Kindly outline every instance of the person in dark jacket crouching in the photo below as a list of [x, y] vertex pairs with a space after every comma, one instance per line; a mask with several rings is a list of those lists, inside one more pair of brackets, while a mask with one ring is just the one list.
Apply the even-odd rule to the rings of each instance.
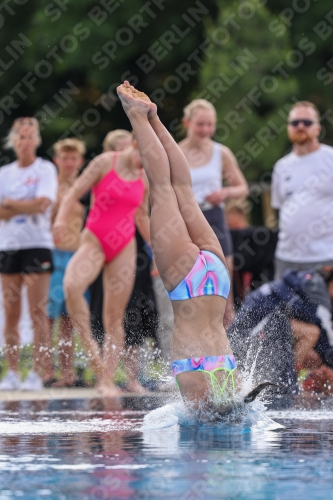
[[247, 296], [228, 332], [229, 338], [239, 366], [245, 377], [252, 376], [256, 384], [264, 379], [280, 384], [279, 392], [274, 391], [274, 402], [271, 393], [269, 399], [276, 408], [290, 405], [294, 395], [298, 393], [297, 372], [304, 368], [310, 370], [309, 376], [303, 384], [303, 388], [326, 393], [333, 393], [333, 338], [332, 315], [333, 285], [333, 267], [325, 267], [312, 271], [297, 271], [289, 269], [283, 274], [282, 279], [265, 284]]

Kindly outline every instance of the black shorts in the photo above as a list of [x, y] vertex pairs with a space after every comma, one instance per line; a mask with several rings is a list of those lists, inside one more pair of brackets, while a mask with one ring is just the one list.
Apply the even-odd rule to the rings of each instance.
[[34, 248], [30, 249], [25, 249], [9, 251], [0, 251], [0, 273], [7, 274], [17, 274], [50, 273], [53, 271], [53, 263], [51, 250], [46, 248]]

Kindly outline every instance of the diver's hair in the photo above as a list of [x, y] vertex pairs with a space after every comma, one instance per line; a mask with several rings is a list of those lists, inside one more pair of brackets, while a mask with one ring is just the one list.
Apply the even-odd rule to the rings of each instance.
[[119, 129], [112, 131], [107, 134], [103, 142], [103, 152], [112, 151], [116, 151], [117, 147], [117, 143], [118, 139], [126, 138], [133, 139], [133, 134], [130, 132], [126, 130], [122, 129]]
[[81, 155], [83, 156], [85, 154], [86, 150], [84, 142], [79, 140], [75, 138], [67, 138], [56, 142], [53, 146], [53, 148], [55, 156], [57, 156], [62, 153], [72, 152], [76, 152]]
[[321, 275], [325, 282], [327, 284], [333, 281], [333, 267], [331, 266], [324, 266], [316, 270], [317, 273]]
[[39, 123], [37, 119], [33, 117], [22, 117], [14, 120], [13, 124], [8, 134], [4, 140], [4, 149], [14, 149], [14, 138], [18, 131], [21, 126], [26, 125], [32, 126], [35, 128], [36, 134], [38, 140], [37, 147], [41, 146], [42, 141], [41, 139]]
[[183, 118], [190, 119], [191, 119], [197, 110], [204, 109], [212, 111], [216, 114], [216, 110], [214, 106], [208, 101], [204, 99], [196, 99], [192, 101], [189, 104], [183, 108]]
[[292, 106], [289, 113], [296, 108], [301, 107], [305, 107], [312, 108], [315, 112], [316, 113], [318, 122], [320, 122], [320, 114], [319, 110], [316, 105], [309, 101], [298, 101]]

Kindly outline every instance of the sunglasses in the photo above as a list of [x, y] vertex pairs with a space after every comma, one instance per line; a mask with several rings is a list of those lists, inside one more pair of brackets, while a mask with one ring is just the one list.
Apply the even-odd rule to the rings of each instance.
[[317, 123], [312, 120], [308, 119], [294, 119], [296, 120], [289, 121], [288, 124], [294, 127], [297, 127], [302, 122], [305, 127], [309, 127], [315, 123]]
[[13, 128], [15, 128], [22, 125], [32, 125], [38, 128], [39, 128], [39, 123], [37, 119], [33, 117], [22, 117], [15, 119], [13, 123]]

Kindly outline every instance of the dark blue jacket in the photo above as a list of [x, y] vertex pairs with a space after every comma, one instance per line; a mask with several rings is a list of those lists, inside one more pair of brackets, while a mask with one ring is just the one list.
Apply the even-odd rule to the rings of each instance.
[[325, 281], [316, 271], [302, 272], [291, 270], [287, 270], [281, 279], [265, 284], [247, 296], [237, 315], [231, 330], [238, 332], [246, 336], [262, 321], [269, 315], [278, 312], [285, 315], [289, 318], [317, 325], [321, 332], [320, 338], [315, 348], [326, 364], [333, 366], [333, 332], [331, 319], [332, 305]]

